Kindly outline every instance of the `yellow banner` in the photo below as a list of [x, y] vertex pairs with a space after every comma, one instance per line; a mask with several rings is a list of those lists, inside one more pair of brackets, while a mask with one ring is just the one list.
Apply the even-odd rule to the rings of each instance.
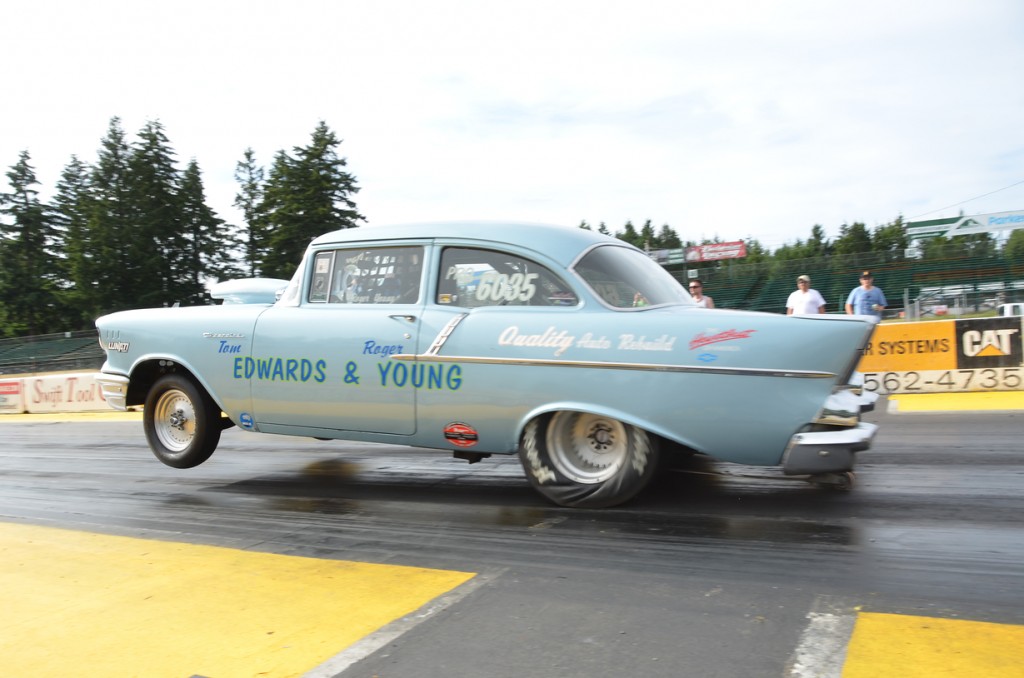
[[957, 366], [957, 346], [955, 320], [910, 323], [888, 323], [877, 326], [871, 342], [865, 350], [858, 369], [863, 373], [874, 372], [936, 370], [955, 370]]

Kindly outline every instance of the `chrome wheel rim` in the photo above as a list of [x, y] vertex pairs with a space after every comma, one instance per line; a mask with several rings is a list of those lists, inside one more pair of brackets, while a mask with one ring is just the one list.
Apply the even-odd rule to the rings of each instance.
[[182, 391], [175, 389], [171, 389], [161, 395], [156, 403], [153, 415], [154, 431], [161, 444], [171, 452], [178, 453], [186, 451], [195, 436], [195, 408], [190, 398]]
[[561, 412], [554, 416], [548, 430], [547, 443], [552, 463], [561, 474], [574, 482], [585, 484], [602, 483], [615, 476], [626, 462], [629, 455], [629, 437], [626, 425], [614, 419], [585, 413]]

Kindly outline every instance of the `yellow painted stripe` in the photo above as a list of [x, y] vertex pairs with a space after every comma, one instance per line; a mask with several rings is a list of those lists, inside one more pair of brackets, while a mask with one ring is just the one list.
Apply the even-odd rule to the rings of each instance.
[[952, 677], [1024, 678], [1024, 626], [878, 613], [859, 613], [847, 651], [847, 656], [842, 674], [843, 678], [935, 678]]
[[890, 408], [895, 401], [895, 410], [899, 412], [956, 411], [1007, 411], [1024, 410], [1024, 391], [1008, 391], [1006, 392], [986, 392], [960, 393], [898, 394], [889, 396]]
[[314, 668], [358, 640], [474, 577], [473, 573], [297, 557], [0, 523], [0, 665], [8, 676], [146, 676], [152, 678], [194, 676], [296, 676]]

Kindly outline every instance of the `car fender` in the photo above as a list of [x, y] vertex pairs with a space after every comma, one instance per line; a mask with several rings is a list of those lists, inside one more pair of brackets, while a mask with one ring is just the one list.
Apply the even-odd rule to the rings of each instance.
[[699, 447], [685, 436], [681, 436], [668, 430], [652, 421], [616, 408], [612, 408], [595, 403], [579, 401], [558, 401], [543, 404], [533, 408], [526, 412], [517, 423], [517, 439], [521, 440], [526, 427], [530, 422], [538, 417], [562, 411], [572, 411], [586, 413], [610, 418], [632, 426], [700, 452]]
[[187, 373], [214, 401], [223, 411], [229, 412], [222, 398], [201, 371], [187, 360], [177, 354], [159, 353], [149, 353], [140, 356], [134, 361], [129, 370], [127, 376], [130, 381], [129, 389], [144, 388], [147, 393], [150, 387], [163, 373]]

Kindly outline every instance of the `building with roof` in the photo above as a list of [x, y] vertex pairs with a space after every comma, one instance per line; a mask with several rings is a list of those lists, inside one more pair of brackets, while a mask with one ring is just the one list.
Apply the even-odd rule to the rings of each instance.
[[913, 246], [926, 239], [941, 236], [947, 238], [964, 235], [970, 235], [986, 233], [992, 235], [998, 242], [1004, 242], [1013, 230], [1024, 227], [1024, 211], [1012, 211], [969, 216], [963, 216], [906, 223], [906, 232]]

